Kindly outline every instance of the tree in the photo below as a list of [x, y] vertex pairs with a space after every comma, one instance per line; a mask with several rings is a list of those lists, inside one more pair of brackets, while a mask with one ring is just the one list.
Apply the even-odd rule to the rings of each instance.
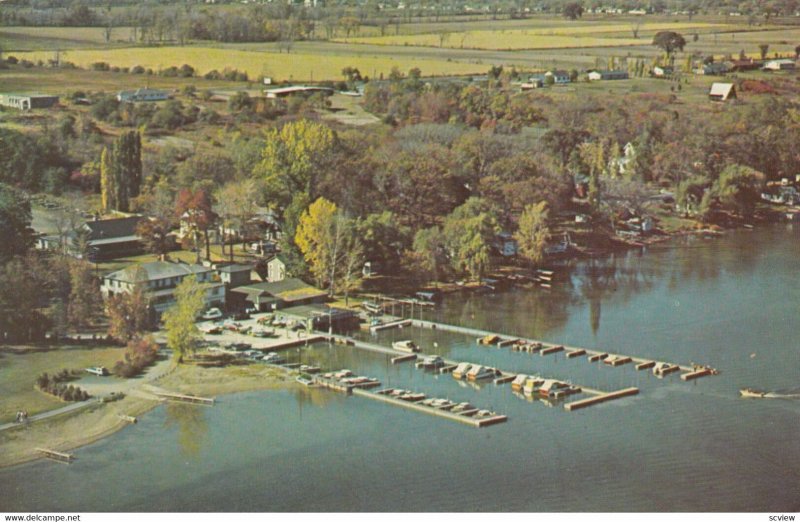
[[454, 210], [445, 220], [443, 231], [446, 246], [451, 255], [450, 260], [453, 267], [457, 272], [463, 272], [477, 279], [491, 266], [491, 256], [492, 244], [496, 235], [499, 231], [496, 214], [485, 201], [474, 197], [468, 199], [465, 203]]
[[322, 171], [335, 148], [336, 136], [332, 130], [323, 124], [305, 120], [286, 123], [281, 129], [271, 129], [265, 132], [261, 163], [257, 165], [254, 174], [264, 180], [266, 196], [269, 201], [273, 201], [281, 212], [290, 204], [295, 194], [301, 192], [308, 194], [313, 200], [316, 195], [316, 182], [318, 173]]
[[335, 204], [323, 198], [319, 198], [310, 205], [300, 218], [295, 237], [295, 241], [320, 286], [327, 282], [329, 283], [329, 291], [332, 296], [335, 281], [336, 263], [340, 254], [339, 250], [343, 234], [337, 208]]
[[438, 225], [418, 231], [414, 237], [413, 245], [412, 258], [414, 262], [416, 272], [426, 280], [431, 279], [438, 282], [446, 269], [448, 262], [446, 251], [444, 235]]
[[123, 134], [114, 141], [110, 150], [105, 147], [102, 152], [100, 162], [101, 184], [101, 202], [104, 210], [117, 210], [125, 212], [130, 211], [130, 202], [139, 195], [142, 179], [141, 140], [140, 134], [134, 130]]
[[568, 2], [564, 7], [562, 11], [563, 16], [571, 20], [575, 20], [581, 17], [584, 11], [584, 10], [580, 3], [576, 2]]
[[712, 188], [712, 192], [720, 204], [731, 208], [740, 215], [747, 218], [752, 216], [756, 204], [759, 200], [761, 191], [765, 181], [764, 174], [749, 167], [741, 165], [730, 165], [722, 171], [719, 178]]
[[213, 210], [211, 200], [205, 190], [201, 189], [193, 192], [187, 189], [183, 189], [178, 193], [175, 204], [177, 217], [186, 222], [194, 235], [197, 254], [197, 263], [200, 262], [199, 234], [202, 232], [204, 238], [206, 253], [206, 259], [210, 259], [210, 241], [208, 232], [213, 225], [216, 219], [216, 215]]
[[661, 31], [655, 34], [652, 44], [662, 49], [666, 53], [668, 60], [675, 50], [683, 51], [686, 44], [684, 37], [678, 33], [673, 31]]
[[30, 227], [32, 217], [30, 204], [27, 198], [20, 192], [7, 185], [0, 183], [0, 262], [4, 262], [14, 256], [25, 254], [33, 244], [33, 231]]
[[198, 283], [195, 277], [191, 276], [184, 279], [175, 290], [175, 304], [164, 313], [164, 328], [166, 333], [167, 345], [173, 352], [179, 363], [186, 356], [194, 352], [198, 346], [198, 341], [202, 340], [202, 334], [196, 326], [197, 318], [203, 310], [205, 305], [204, 297], [205, 293], [204, 285]]
[[170, 223], [160, 218], [152, 217], [142, 219], [137, 226], [137, 234], [141, 239], [146, 251], [157, 255], [160, 259], [164, 260], [169, 251], [172, 249], [173, 241], [170, 235], [171, 227]]
[[768, 53], [769, 49], [769, 44], [763, 43], [759, 45], [760, 56], [763, 61], [765, 59]]
[[[256, 191], [255, 183], [251, 178], [240, 181], [234, 181], [226, 184], [217, 191], [215, 199], [215, 208], [222, 221], [223, 234], [235, 226], [243, 245], [249, 234], [248, 226], [256, 211], [255, 195]], [[235, 237], [231, 234], [226, 234], [229, 247], [230, 260], [233, 261], [233, 241]]]
[[70, 260], [69, 264], [70, 284], [71, 288], [67, 310], [67, 315], [71, 325], [77, 328], [83, 328], [90, 324], [99, 312], [101, 303], [98, 281], [89, 262], [80, 260]]
[[130, 292], [123, 292], [109, 297], [106, 303], [106, 312], [109, 319], [108, 334], [121, 341], [126, 342], [139, 335], [150, 327], [150, 312], [149, 303], [144, 286], [146, 275], [141, 267], [132, 267], [127, 270], [127, 277], [132, 283], [133, 287]]
[[800, 59], [800, 45], [797, 45], [794, 49], [796, 59]]
[[548, 225], [549, 212], [546, 202], [543, 201], [538, 203], [528, 205], [519, 218], [519, 227], [514, 236], [518, 243], [520, 254], [534, 265], [542, 260], [546, 244], [550, 236], [550, 231]]
[[49, 267], [33, 254], [15, 257], [0, 265], [0, 279], [3, 283], [0, 287], [0, 343], [27, 342], [43, 338], [52, 321], [42, 311], [43, 300], [50, 299], [52, 282], [48, 280], [50, 276]]

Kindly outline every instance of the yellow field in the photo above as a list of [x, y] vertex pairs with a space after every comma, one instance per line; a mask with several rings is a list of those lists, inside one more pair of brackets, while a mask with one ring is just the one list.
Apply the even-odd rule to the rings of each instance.
[[[340, 80], [342, 69], [348, 66], [356, 67], [364, 74], [374, 78], [381, 74], [388, 75], [394, 66], [405, 72], [416, 66], [426, 75], [468, 74], [485, 71], [489, 65], [445, 60], [417, 59], [406, 57], [393, 58], [384, 56], [322, 55], [294, 53], [289, 54], [195, 47], [162, 47], [158, 48], [130, 48], [106, 50], [71, 50], [60, 53], [61, 60], [72, 62], [81, 67], [86, 67], [96, 62], [106, 62], [112, 66], [131, 67], [138, 65], [155, 70], [186, 64], [193, 66], [200, 75], [215, 69], [221, 71], [226, 68], [236, 69], [247, 72], [252, 80], [265, 75], [277, 81]], [[37, 51], [14, 53], [19, 58], [34, 61], [51, 59], [54, 53]]]
[[[446, 34], [443, 42], [438, 34], [417, 34], [347, 38], [339, 38], [334, 41], [353, 43], [380, 45], [440, 47], [453, 48], [499, 50], [543, 49], [626, 46], [647, 44], [647, 38], [633, 39], [631, 32], [632, 24], [613, 24], [544, 28], [491, 30], [458, 31]], [[737, 26], [697, 22], [675, 23], [666, 22], [643, 24], [639, 28], [640, 36], [664, 30], [710, 30], [719, 31], [732, 29]]]

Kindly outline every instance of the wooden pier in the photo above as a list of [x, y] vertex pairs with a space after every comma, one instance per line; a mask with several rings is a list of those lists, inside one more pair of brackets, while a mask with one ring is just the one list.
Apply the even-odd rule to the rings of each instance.
[[392, 364], [398, 364], [400, 363], [412, 361], [417, 359], [417, 355], [415, 354], [405, 354], [407, 355], [402, 355], [395, 357], [392, 358], [391, 361]]
[[396, 328], [402, 328], [406, 326], [411, 326], [412, 322], [410, 319], [406, 319], [402, 320], [398, 320], [387, 323], [376, 325], [370, 326], [370, 333], [376, 333], [384, 330]]
[[[384, 394], [380, 394], [363, 390], [355, 389], [352, 394], [420, 412], [425, 413], [476, 427], [483, 427], [507, 421], [507, 416], [503, 415], [496, 415], [489, 417], [477, 418], [473, 415], [480, 410], [476, 409], [460, 413], [456, 413], [439, 408], [424, 405], [417, 402], [406, 401], [393, 397]], [[471, 415], [465, 415], [467, 413]]]
[[624, 397], [635, 395], [639, 394], [639, 388], [632, 387], [612, 392], [605, 393], [588, 398], [568, 403], [564, 405], [565, 409], [568, 411], [572, 411], [588, 407], [594, 405]]
[[546, 348], [544, 348], [539, 352], [541, 357], [547, 355], [564, 351], [564, 347], [559, 345], [560, 346], [553, 346]]
[[59, 462], [66, 463], [71, 463], [74, 459], [74, 455], [49, 449], [39, 448], [35, 450], [45, 457]]
[[[515, 342], [511, 343], [515, 350], [535, 352], [539, 350], [536, 346], [541, 346], [540, 354], [545, 355], [566, 350], [568, 359], [581, 355], [587, 355], [589, 362], [603, 361], [610, 356], [621, 362], [611, 366], [618, 366], [630, 363], [635, 363], [638, 370], [651, 368], [661, 361], [599, 351], [524, 338], [516, 338], [505, 334], [478, 329], [418, 319], [412, 319], [412, 325], [416, 327], [441, 330], [475, 337], [479, 339], [494, 336], [500, 338], [501, 342], [514, 338]], [[696, 367], [676, 364], [677, 370], [685, 373], [680, 376], [685, 381], [696, 379], [708, 375], [717, 375], [717, 371], [708, 367]], [[526, 343], [518, 347], [517, 342]]]
[[212, 405], [216, 402], [214, 398], [210, 398], [195, 396], [163, 391], [154, 391], [153, 393], [158, 397], [167, 400], [197, 404]]

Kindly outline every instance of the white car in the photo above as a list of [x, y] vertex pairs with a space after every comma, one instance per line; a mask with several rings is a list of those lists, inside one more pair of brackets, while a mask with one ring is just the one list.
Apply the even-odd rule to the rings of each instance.
[[214, 320], [219, 319], [223, 317], [222, 311], [218, 308], [211, 308], [202, 315], [202, 319], [207, 320]]

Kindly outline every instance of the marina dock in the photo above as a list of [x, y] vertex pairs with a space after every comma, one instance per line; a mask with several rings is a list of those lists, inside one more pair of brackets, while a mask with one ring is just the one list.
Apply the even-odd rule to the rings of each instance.
[[[588, 355], [589, 362], [595, 362], [604, 360], [609, 357], [613, 357], [618, 363], [611, 366], [619, 366], [629, 363], [635, 363], [638, 370], [650, 368], [662, 362], [643, 358], [593, 350], [577, 347], [556, 344], [532, 339], [520, 338], [500, 333], [460, 326], [418, 319], [412, 319], [412, 325], [419, 328], [435, 329], [462, 334], [479, 338], [496, 337], [500, 339], [497, 344], [504, 343], [504, 341], [513, 339], [527, 343], [531, 346], [542, 345], [541, 354], [545, 355], [566, 350], [568, 359], [580, 355]], [[718, 373], [714, 369], [707, 367], [697, 367], [675, 364], [679, 371], [684, 372], [681, 376], [682, 380], [687, 381]], [[524, 347], [522, 351], [534, 351], [529, 349], [525, 350]]]
[[499, 423], [506, 422], [508, 418], [504, 415], [495, 415], [488, 417], [478, 418], [474, 416], [479, 410], [477, 408], [460, 413], [455, 413], [451, 411], [430, 406], [426, 406], [417, 402], [406, 401], [388, 395], [375, 393], [363, 390], [355, 389], [352, 394], [420, 412], [425, 413], [476, 427], [484, 427]]
[[588, 398], [568, 403], [564, 405], [565, 409], [568, 411], [572, 411], [616, 399], [633, 395], [637, 395], [639, 392], [638, 388], [632, 387], [613, 392], [605, 393]]

